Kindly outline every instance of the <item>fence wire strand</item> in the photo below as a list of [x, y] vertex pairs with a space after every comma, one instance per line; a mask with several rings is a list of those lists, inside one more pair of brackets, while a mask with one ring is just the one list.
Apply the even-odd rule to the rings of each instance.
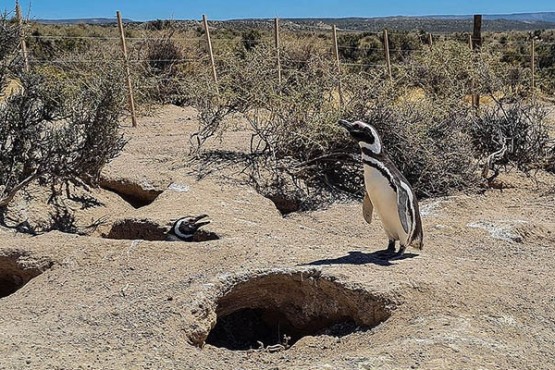
[[[35, 65], [40, 64], [49, 64], [53, 65], [127, 63], [133, 65], [163, 63], [177, 64], [192, 63], [210, 63], [210, 58], [207, 52], [200, 57], [166, 58], [141, 58], [140, 42], [147, 43], [151, 41], [173, 41], [187, 43], [187, 45], [180, 44], [184, 51], [193, 48], [205, 50], [207, 41], [204, 36], [187, 37], [170, 35], [166, 36], [139, 36], [133, 35], [125, 38], [132, 46], [138, 57], [131, 57], [126, 60], [120, 54], [116, 57], [83, 59], [60, 59], [30, 58], [29, 62]], [[434, 33], [418, 35], [415, 41], [419, 42], [419, 48], [410, 47], [406, 48], [394, 47], [389, 48], [389, 54], [399, 62], [406, 55], [417, 55], [430, 53], [433, 49], [433, 44], [450, 41], [455, 41], [461, 43], [467, 43], [472, 32], [447, 35]], [[380, 62], [371, 63], [364, 60], [364, 53], [386, 54], [386, 47], [372, 46], [339, 44], [336, 48], [344, 53], [340, 57], [340, 65], [349, 68], [360, 68], [361, 70], [369, 68], [387, 68], [385, 55], [380, 55], [385, 59]], [[31, 34], [25, 37], [29, 40], [80, 40], [105, 42], [110, 41], [120, 41], [121, 37], [110, 35], [81, 35], [77, 36], [46, 34]], [[232, 37], [212, 37], [211, 42], [216, 44], [216, 52], [221, 44], [225, 44], [224, 53], [229, 52], [228, 42], [237, 43], [250, 47], [255, 47], [259, 43], [265, 43], [271, 45], [274, 40], [270, 37], [263, 37], [258, 40], [241, 39], [239, 34]], [[532, 45], [523, 44], [515, 46], [522, 52], [513, 53], [513, 64], [528, 68], [531, 62], [531, 51], [521, 51], [528, 46], [529, 50]], [[283, 71], [293, 71], [297, 69], [287, 64], [306, 65], [320, 61], [301, 59], [291, 59], [282, 56], [281, 62]], [[332, 64], [333, 46], [321, 47], [322, 43], [311, 45], [310, 52], [320, 53], [321, 58], [325, 56], [328, 63]], [[554, 47], [555, 41], [548, 41], [536, 40], [535, 48], [537, 50]], [[536, 73], [541, 74], [551, 69], [537, 66], [538, 55], [536, 53]], [[353, 51], [363, 54], [358, 60], [352, 60], [347, 56]], [[139, 84], [138, 88], [157, 88], [160, 84]], [[226, 62], [223, 56], [216, 55], [214, 59], [216, 63]], [[507, 47], [500, 44], [498, 40], [492, 40], [492, 47]], [[334, 40], [326, 38], [323, 42], [330, 43]], [[428, 45], [428, 37], [432, 38], [432, 45]], [[167, 79], [167, 81], [178, 81], [175, 79]], [[380, 37], [379, 33], [375, 33], [375, 37]], [[390, 45], [395, 46], [390, 39]], [[142, 30], [137, 33], [147, 31]]]

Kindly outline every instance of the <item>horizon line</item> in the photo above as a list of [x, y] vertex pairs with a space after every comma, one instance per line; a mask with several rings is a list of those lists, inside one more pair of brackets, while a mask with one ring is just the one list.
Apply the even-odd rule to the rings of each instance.
[[[328, 17], [252, 17], [238, 18], [216, 19], [208, 19], [214, 21], [234, 21], [257, 20], [272, 20], [277, 18], [287, 20], [328, 19], [376, 19], [399, 18], [407, 18], [460, 17], [471, 17], [476, 14], [479, 14], [485, 17], [490, 16], [510, 16], [532, 14], [544, 14], [555, 13], [555, 11], [526, 11], [528, 12], [504, 13], [486, 13], [464, 14], [439, 14], [417, 15], [395, 15], [367, 17], [363, 16]], [[116, 16], [111, 17], [105, 16], [93, 16], [89, 17], [57, 18], [28, 18], [28, 20], [35, 21], [65, 21], [86, 20], [101, 19], [116, 20]], [[143, 19], [123, 18], [123, 20], [134, 22], [146, 22], [159, 20], [182, 21], [195, 21], [199, 19], [195, 18], [167, 18]]]

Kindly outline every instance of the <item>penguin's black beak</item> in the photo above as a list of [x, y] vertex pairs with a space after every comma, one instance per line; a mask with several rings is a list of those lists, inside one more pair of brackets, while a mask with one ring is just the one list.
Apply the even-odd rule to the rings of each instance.
[[197, 229], [201, 227], [210, 223], [211, 223], [211, 220], [207, 220], [201, 221], [203, 219], [208, 217], [208, 215], [204, 214], [202, 214], [195, 217], [193, 217], [193, 224]]
[[346, 129], [350, 132], [353, 128], [353, 127], [352, 123], [346, 120], [341, 119], [341, 120], [338, 121], [339, 125], [340, 125]]

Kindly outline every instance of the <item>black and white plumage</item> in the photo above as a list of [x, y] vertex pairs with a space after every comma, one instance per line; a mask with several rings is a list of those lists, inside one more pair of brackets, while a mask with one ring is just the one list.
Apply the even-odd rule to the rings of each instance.
[[195, 234], [199, 228], [210, 223], [212, 221], [208, 220], [200, 221], [209, 216], [204, 214], [197, 216], [187, 216], [180, 218], [174, 222], [167, 234], [166, 239], [168, 241], [194, 241]]
[[[340, 119], [339, 124], [348, 130], [352, 137], [357, 140], [361, 149], [364, 172], [365, 194], [363, 205], [363, 216], [367, 222], [371, 223], [374, 208], [379, 215], [389, 240], [387, 251], [391, 254], [391, 259], [400, 258], [408, 245], [419, 249], [423, 248], [423, 235], [421, 218], [417, 199], [409, 183], [387, 155], [383, 147], [383, 143], [376, 129], [369, 124], [360, 121], [352, 122]], [[400, 245], [399, 251], [395, 253], [396, 240]]]

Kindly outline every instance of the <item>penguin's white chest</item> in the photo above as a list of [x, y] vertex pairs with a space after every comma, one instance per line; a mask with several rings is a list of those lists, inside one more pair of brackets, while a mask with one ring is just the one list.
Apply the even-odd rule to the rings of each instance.
[[378, 214], [388, 237], [391, 239], [399, 240], [403, 243], [407, 242], [408, 237], [407, 233], [403, 229], [399, 215], [397, 199], [397, 194], [390, 183], [388, 178], [383, 173], [367, 164], [364, 164], [364, 178], [366, 190], [375, 210]]

